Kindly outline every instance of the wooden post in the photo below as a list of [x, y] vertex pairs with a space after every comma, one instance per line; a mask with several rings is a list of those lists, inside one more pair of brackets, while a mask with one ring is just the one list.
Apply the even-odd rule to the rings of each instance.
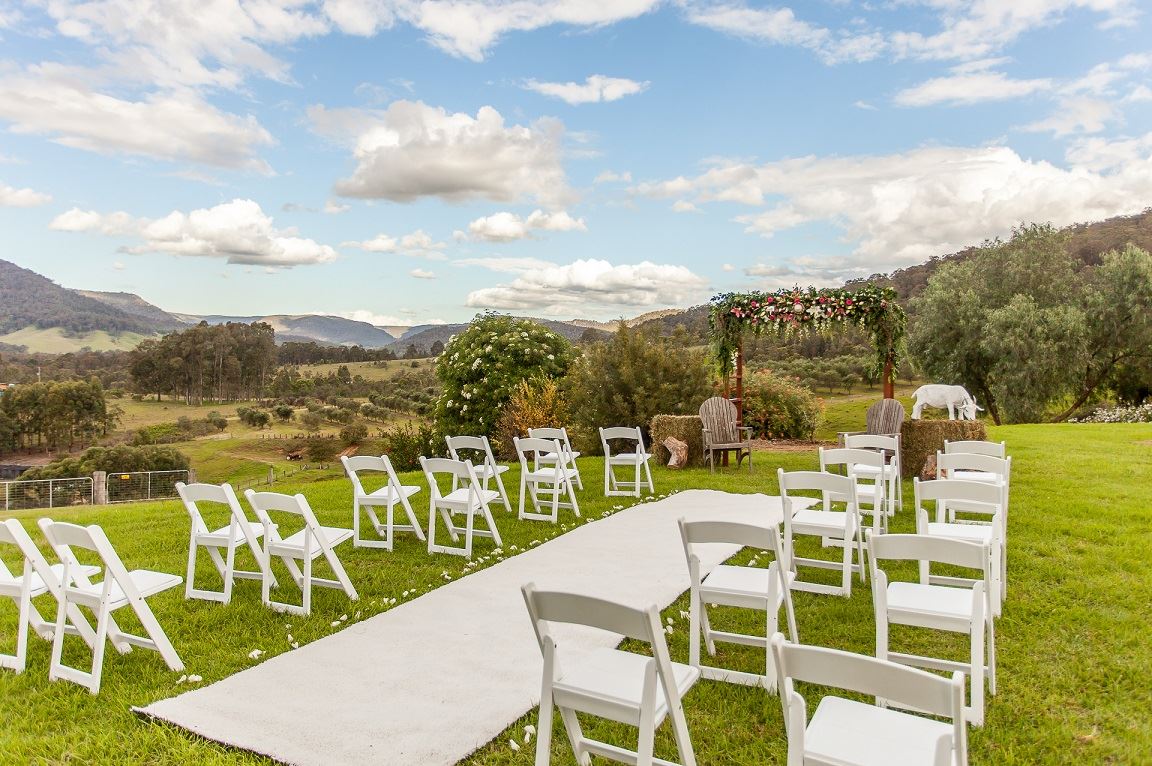
[[883, 394], [885, 399], [894, 399], [894, 393], [893, 368], [891, 356], [886, 358], [883, 374]]
[[742, 341], [738, 346], [736, 362], [736, 386], [737, 428], [742, 427], [743, 423], [743, 361], [744, 363]]

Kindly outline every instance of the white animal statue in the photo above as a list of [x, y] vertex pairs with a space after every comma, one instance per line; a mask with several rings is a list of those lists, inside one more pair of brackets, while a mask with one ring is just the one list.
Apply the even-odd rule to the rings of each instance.
[[960, 420], [976, 420], [976, 411], [983, 411], [963, 386], [938, 384], [930, 384], [919, 387], [913, 394], [915, 402], [912, 413], [912, 419], [920, 419], [922, 411], [925, 406], [940, 408], [947, 408], [950, 420], [956, 420], [958, 411]]

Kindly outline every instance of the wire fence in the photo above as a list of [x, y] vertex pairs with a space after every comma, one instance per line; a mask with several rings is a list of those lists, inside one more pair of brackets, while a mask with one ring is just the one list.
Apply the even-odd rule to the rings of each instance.
[[0, 497], [5, 511], [10, 511], [40, 508], [53, 508], [82, 505], [89, 505], [93, 503], [94, 484], [91, 477], [67, 478], [0, 482]]
[[119, 473], [107, 473], [107, 503], [115, 503], [177, 497], [175, 485], [179, 481], [187, 482], [189, 474], [188, 470], [174, 470], [170, 471], [154, 471]]

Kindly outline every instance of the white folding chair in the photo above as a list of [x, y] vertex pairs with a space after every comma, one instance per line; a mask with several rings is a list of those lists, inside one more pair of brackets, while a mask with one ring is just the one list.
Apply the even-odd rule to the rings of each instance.
[[[409, 501], [410, 497], [420, 491], [420, 486], [403, 485], [398, 478], [387, 455], [378, 456], [341, 456], [342, 465], [353, 486], [353, 547], [393, 549], [396, 532], [413, 532], [422, 542], [426, 539]], [[386, 483], [380, 488], [370, 492], [365, 490], [360, 475], [364, 472], [383, 472], [386, 476]], [[381, 540], [368, 540], [361, 537], [361, 513], [367, 516], [367, 520]], [[409, 524], [394, 524], [394, 509], [398, 501], [408, 518]], [[374, 508], [385, 505], [386, 511], [385, 523], [380, 523]]]
[[[569, 460], [563, 444], [558, 440], [514, 437], [513, 441], [521, 468], [518, 518], [522, 519], [558, 521], [559, 508], [570, 508], [578, 518], [580, 513], [574, 489], [575, 469], [568, 467], [573, 461]], [[551, 513], [544, 512], [541, 508], [541, 494], [551, 507]], [[525, 510], [525, 497], [530, 497], [535, 511], [530, 513]], [[559, 456], [546, 465], [543, 459], [545, 455]]]
[[[795, 590], [850, 597], [853, 572], [858, 573], [862, 583], [865, 579], [864, 551], [856, 481], [853, 477], [821, 472], [804, 471], [788, 472], [778, 469], [778, 477], [784, 513], [784, 545], [786, 550], [795, 552], [794, 539], [796, 535], [811, 535], [843, 546], [843, 563], [821, 559], [803, 558], [792, 555], [793, 571], [801, 565], [810, 567], [842, 570], [842, 584], [838, 586], [802, 581], [798, 577], [790, 582], [790, 587]], [[801, 508], [799, 501], [808, 499], [797, 495], [801, 492], [818, 492], [822, 497], [842, 498], [843, 511]]]
[[[262, 585], [262, 602], [276, 611], [302, 615], [310, 615], [312, 585], [340, 589], [353, 601], [358, 600], [358, 594], [335, 551], [335, 547], [352, 537], [353, 531], [345, 528], [321, 526], [303, 494], [289, 495], [270, 492], [256, 492], [250, 489], [244, 493], [264, 528], [264, 555], [269, 563]], [[279, 557], [302, 592], [302, 602], [300, 606], [271, 600], [272, 577], [271, 564], [272, 557]], [[281, 534], [279, 524], [272, 519], [270, 512], [277, 512], [299, 518], [304, 526], [287, 536]], [[313, 577], [313, 562], [321, 556], [326, 560], [336, 579]], [[304, 571], [296, 564], [300, 561]]]
[[[785, 642], [783, 634], [776, 634], [771, 642], [779, 679], [780, 695], [788, 741], [788, 766], [894, 766], [898, 764], [933, 766], [968, 766], [967, 735], [963, 711], [964, 675], [956, 671], [950, 679], [881, 659], [831, 649]], [[797, 681], [853, 691], [946, 718], [946, 722], [832, 695], [823, 696], [810, 722], [804, 698], [794, 689]]]
[[[986, 482], [1000, 485], [1003, 489], [1003, 505], [1006, 510], [1009, 501], [1011, 466], [1011, 457], [1001, 458], [975, 453], [954, 452], [944, 453], [937, 451], [938, 478]], [[957, 521], [956, 511], [989, 514], [988, 508], [978, 504], [966, 507], [962, 501], [956, 501], [948, 507], [948, 520], [952, 522]]]
[[575, 483], [578, 489], [583, 489], [582, 481], [577, 462], [582, 453], [573, 449], [566, 428], [562, 427], [558, 428], [546, 427], [542, 428], [528, 428], [528, 437], [553, 440], [558, 440], [567, 454], [545, 455], [541, 459], [542, 464], [549, 464], [560, 458], [565, 458], [565, 467], [570, 468], [574, 471]]
[[[640, 497], [642, 487], [646, 487], [649, 492], [655, 492], [649, 466], [651, 455], [646, 451], [640, 427], [599, 428], [600, 437], [604, 455], [604, 490], [606, 496], [629, 496]], [[612, 454], [610, 441], [636, 442], [634, 449]], [[618, 478], [615, 472], [616, 467], [626, 468], [631, 467], [634, 475], [632, 479]], [[644, 478], [640, 478], [643, 470]]]
[[[986, 546], [989, 552], [991, 572], [990, 585], [992, 612], [995, 617], [1000, 617], [1006, 589], [1006, 507], [1003, 502], [1003, 486], [993, 483], [952, 479], [940, 479], [929, 481], [913, 480], [917, 523], [917, 533], [972, 542]], [[959, 503], [968, 510], [983, 506], [984, 512], [992, 516], [992, 522], [985, 524], [946, 522], [947, 509]], [[929, 583], [950, 585], [969, 585], [976, 581], [971, 578], [930, 576]], [[934, 503], [936, 520], [932, 521], [927, 507]]]
[[[843, 447], [851, 449], [865, 449], [878, 452], [885, 457], [885, 465], [881, 471], [884, 476], [886, 485], [885, 494], [888, 505], [889, 517], [897, 510], [903, 510], [902, 499], [902, 464], [901, 437], [896, 435], [856, 434], [846, 433], [843, 437]], [[874, 466], [866, 464], [855, 465], [855, 472], [861, 477], [869, 477], [878, 471]]]
[[[792, 570], [790, 553], [784, 545], [778, 528], [728, 521], [687, 521], [681, 517], [679, 524], [690, 576], [690, 664], [699, 669], [704, 678], [775, 689], [776, 677], [769, 648], [769, 638], [778, 631], [778, 615], [782, 606], [785, 611], [791, 641], [799, 641], [790, 589], [795, 574]], [[702, 633], [709, 655], [715, 655], [715, 641], [760, 647], [764, 649], [766, 667], [764, 675], [702, 665], [700, 658], [700, 641]], [[720, 564], [702, 577], [698, 546], [714, 543], [735, 544], [770, 553], [774, 559], [767, 567]], [[707, 605], [736, 607], [766, 612], [767, 630], [763, 636], [714, 630], [710, 625]]]
[[[490, 510], [490, 503], [498, 498], [498, 493], [483, 488], [471, 463], [447, 458], [427, 458], [420, 456], [420, 463], [430, 490], [428, 545], [429, 553], [440, 552], [471, 557], [474, 537], [485, 537], [493, 539], [496, 546], [501, 548], [502, 540]], [[459, 532], [464, 533], [464, 544], [453, 546], [436, 543], [437, 516], [442, 519], [453, 542], [459, 542]], [[437, 474], [447, 474], [455, 484], [462, 484], [445, 495], [440, 491]], [[466, 515], [462, 530], [454, 524], [452, 516], [459, 513]], [[476, 518], [479, 514], [483, 519], [487, 528], [476, 528]]]
[[[509, 470], [509, 466], [497, 464], [487, 437], [457, 436], [458, 437], [445, 436], [446, 442], [451, 458], [455, 460], [470, 459], [467, 455], [461, 456], [462, 451], [474, 452], [479, 461], [472, 460], [474, 468], [483, 488], [488, 491], [490, 482], [495, 479], [497, 491], [506, 511], [511, 512], [510, 500], [501, 479], [501, 475]], [[454, 480], [453, 489], [458, 488], [458, 482]]]
[[[185, 599], [197, 598], [229, 604], [235, 578], [262, 580], [268, 565], [258, 540], [264, 534], [262, 525], [248, 520], [230, 484], [217, 485], [200, 483], [188, 484], [177, 482], [175, 488], [191, 519], [191, 529], [187, 570], [185, 580]], [[196, 558], [200, 546], [205, 547], [212, 562], [222, 579], [223, 591], [195, 589]], [[211, 531], [204, 520], [199, 503], [211, 503], [223, 505], [229, 509], [229, 524]], [[259, 566], [259, 571], [235, 570], [236, 547], [245, 543]]]
[[[985, 677], [990, 694], [996, 694], [994, 621], [992, 617], [990, 557], [986, 547], [976, 543], [924, 535], [873, 535], [869, 532], [871, 573], [877, 635], [877, 658], [934, 670], [961, 671], [967, 674], [971, 685], [969, 706], [965, 708], [967, 721], [981, 727], [984, 720]], [[960, 662], [919, 655], [889, 651], [889, 624], [895, 624], [967, 634], [970, 642], [969, 662]], [[981, 578], [970, 587], [954, 587], [929, 583], [929, 562], [981, 571]], [[879, 568], [880, 561], [920, 561], [920, 582], [890, 581], [885, 571]]]
[[[696, 762], [683, 710], [681, 697], [699, 680], [699, 669], [671, 661], [656, 605], [641, 609], [585, 595], [537, 590], [531, 582], [522, 588], [529, 615], [543, 654], [544, 667], [537, 733], [536, 766], [549, 765], [554, 707], [559, 711], [578, 764], [589, 766], [593, 755], [636, 766], [677, 766], [672, 762], [653, 756], [655, 729], [670, 716], [682, 766], [694, 766]], [[554, 623], [588, 626], [650, 644], [652, 655], [647, 656], [612, 648], [602, 648], [581, 656], [563, 655], [550, 628]], [[584, 736], [576, 712], [589, 714], [639, 728], [638, 749], [634, 751]]]
[[[845, 448], [829, 449], [821, 447], [818, 451], [821, 471], [851, 476], [856, 483], [856, 496], [861, 505], [859, 509], [861, 516], [867, 514], [873, 518], [873, 529], [877, 534], [887, 531], [889, 516], [894, 515], [894, 510], [886, 497], [887, 481], [882, 477], [888, 463], [882, 453], [866, 449], [853, 449]], [[824, 492], [823, 503], [825, 511], [830, 510], [831, 501], [845, 502], [847, 498]], [[830, 541], [824, 541], [828, 544], [835, 544]], [[861, 468], [869, 469], [862, 472]]]
[[[49, 680], [65, 679], [88, 688], [92, 694], [98, 693], [101, 685], [105, 639], [157, 651], [171, 670], [180, 672], [185, 666], [146, 601], [148, 597], [181, 585], [181, 576], [149, 570], [127, 570], [101, 528], [95, 525], [85, 527], [41, 518], [39, 524], [49, 543], [63, 564], [49, 675]], [[62, 664], [63, 640], [72, 619], [72, 606], [84, 607], [92, 611], [96, 618], [96, 628], [92, 646], [93, 658], [90, 672]], [[93, 551], [99, 556], [104, 572], [103, 582], [91, 583], [73, 552], [73, 547]], [[138, 636], [121, 631], [111, 619], [113, 611], [129, 605], [144, 629], [147, 636]], [[78, 633], [85, 629], [79, 624], [71, 623]]]
[[986, 455], [1003, 459], [1007, 457], [1005, 441], [996, 442], [981, 440], [968, 440], [952, 441], [944, 440], [944, 450], [945, 454], [961, 453]]
[[[63, 563], [50, 566], [18, 520], [8, 519], [0, 523], [0, 543], [15, 546], [21, 558], [19, 573], [15, 574], [0, 559], [0, 597], [9, 596], [18, 608], [18, 625], [16, 653], [12, 655], [0, 654], [0, 666], [22, 672], [26, 664], [27, 633], [30, 629], [49, 642], [54, 636], [55, 624], [41, 615], [32, 599], [40, 595], [49, 593], [58, 600], [60, 596], [60, 578], [63, 573]], [[89, 646], [93, 646], [95, 634], [89, 622], [75, 606], [71, 606], [69, 616], [72, 624], [66, 626], [67, 631], [81, 636]], [[99, 566], [80, 567], [82, 574], [89, 577], [100, 572]]]

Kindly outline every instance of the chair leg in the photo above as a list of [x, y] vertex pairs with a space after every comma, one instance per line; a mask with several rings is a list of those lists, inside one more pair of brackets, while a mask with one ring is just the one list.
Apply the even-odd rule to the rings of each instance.
[[854, 557], [854, 548], [852, 544], [852, 539], [846, 535], [844, 542], [844, 552], [843, 561], [842, 584], [841, 589], [844, 596], [851, 597], [852, 577], [852, 564]]
[[694, 586], [690, 592], [690, 604], [689, 613], [690, 617], [689, 648], [689, 664], [695, 667], [700, 667], [701, 663], [700, 654], [700, 636], [701, 630], [700, 617], [701, 601], [697, 590]]
[[641, 710], [637, 752], [637, 766], [651, 766], [653, 762], [655, 729], [653, 716], [649, 710]]
[[551, 757], [551, 744], [554, 714], [552, 693], [550, 684], [545, 683], [545, 688], [542, 695], [537, 723], [537, 734], [535, 766], [549, 766]]
[[398, 489], [394, 489], [398, 493], [400, 501], [409, 520], [409, 523], [419, 540], [425, 541], [425, 536], [422, 530], [422, 526], [417, 519], [409, 501], [407, 496]]
[[969, 679], [970, 687], [970, 698], [971, 714], [968, 721], [976, 726], [983, 726], [984, 720], [985, 675], [984, 640], [984, 633], [983, 626], [974, 622], [971, 627], [970, 641], [971, 645], [971, 670]]
[[582, 766], [591, 766], [591, 757], [584, 745], [584, 736], [579, 722], [574, 711], [568, 708], [558, 707], [560, 713], [574, 751], [576, 762]]
[[580, 517], [581, 515], [572, 482], [570, 479], [565, 479], [565, 486], [570, 503], [572, 505], [572, 509], [576, 517]]
[[185, 599], [191, 599], [194, 588], [194, 583], [197, 553], [198, 544], [194, 532], [190, 539], [186, 578], [185, 579]]
[[157, 619], [145, 601], [141, 599], [137, 602], [133, 602], [132, 607], [145, 631], [170, 669], [174, 671], [180, 671], [184, 669], [184, 665], [177, 652]]

